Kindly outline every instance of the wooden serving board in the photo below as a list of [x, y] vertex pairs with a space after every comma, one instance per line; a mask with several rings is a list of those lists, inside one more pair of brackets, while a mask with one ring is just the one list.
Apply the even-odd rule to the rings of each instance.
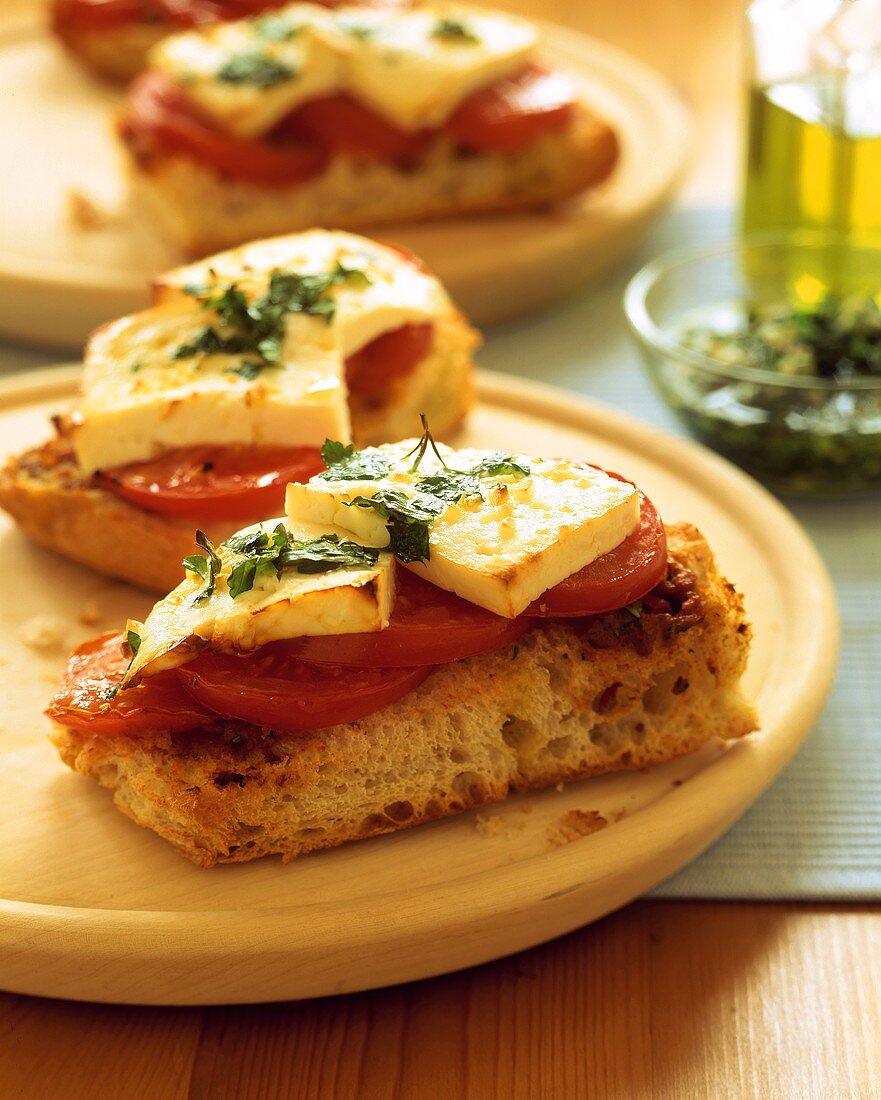
[[[808, 733], [831, 686], [837, 656], [837, 613], [828, 575], [806, 536], [787, 512], [753, 481], [706, 450], [668, 437], [598, 405], [541, 385], [484, 374], [480, 380], [481, 403], [463, 434], [462, 444], [572, 455], [633, 475], [668, 520], [689, 519], [706, 533], [726, 572], [744, 592], [756, 635], [747, 684], [759, 703], [763, 731], [725, 750], [716, 742], [691, 757], [642, 773], [615, 775], [509, 800], [502, 806], [303, 858], [286, 867], [274, 859], [202, 871], [113, 809], [108, 793], [64, 768], [46, 736], [48, 724], [41, 714], [73, 643], [145, 613], [151, 600], [143, 593], [102, 579], [28, 543], [5, 517], [0, 520], [0, 552], [5, 574], [0, 603], [0, 670], [3, 700], [0, 747], [0, 988], [23, 993], [102, 1001], [166, 1004], [246, 1002], [333, 994], [415, 979], [483, 962], [543, 941], [598, 918], [655, 885], [702, 851], [746, 809], [780, 770]], [[70, 401], [77, 369], [61, 367], [0, 385], [0, 450], [14, 452], [46, 436], [48, 415]], [[566, 829], [571, 810], [600, 814], [610, 824], [587, 837]]]
[[[103, 322], [144, 306], [151, 277], [183, 260], [158, 235], [151, 220], [128, 207], [110, 121], [121, 94], [87, 74], [52, 41], [39, 24], [37, 5], [14, 6], [21, 12], [0, 31], [0, 303], [0, 334], [40, 345], [79, 349], [90, 331]], [[614, 264], [630, 248], [669, 195], [686, 157], [690, 130], [687, 115], [677, 95], [658, 75], [617, 49], [576, 32], [547, 25], [545, 52], [555, 65], [572, 73], [586, 100], [615, 126], [622, 144], [622, 160], [609, 182], [586, 196], [549, 212], [452, 220], [419, 225], [377, 227], [377, 236], [404, 244], [426, 260], [475, 323], [485, 325], [523, 313], [589, 282]], [[95, 228], [78, 228], [70, 215], [74, 194], [86, 198], [101, 214]]]

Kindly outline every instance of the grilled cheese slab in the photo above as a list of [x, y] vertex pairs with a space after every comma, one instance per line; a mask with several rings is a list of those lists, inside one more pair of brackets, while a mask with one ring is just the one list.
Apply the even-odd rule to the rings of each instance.
[[620, 544], [639, 524], [639, 497], [635, 487], [585, 464], [468, 449], [426, 446], [426, 438], [357, 451], [306, 484], [288, 485], [285, 510], [294, 521], [341, 526], [367, 545], [395, 550], [396, 531], [412, 549], [414, 530], [421, 522], [426, 526], [427, 546], [404, 562], [408, 568], [433, 583], [499, 615], [515, 618], [538, 596]]
[[217, 652], [248, 653], [270, 642], [301, 636], [371, 632], [387, 627], [393, 603], [394, 587], [393, 559], [389, 553], [365, 554], [348, 540], [347, 532], [278, 520], [255, 525], [215, 548], [201, 544], [209, 553], [188, 558], [186, 577], [170, 594], [155, 605], [144, 623], [129, 621], [128, 636], [136, 638], [136, 649], [122, 685], [187, 662], [204, 646]]
[[349, 233], [318, 231], [256, 243], [174, 271], [157, 283], [155, 307], [100, 328], [87, 347], [80, 401], [71, 436], [78, 463], [84, 474], [153, 458], [164, 451], [193, 444], [319, 446], [327, 437], [349, 440], [351, 429], [344, 360], [382, 334], [409, 324], [454, 319], [458, 328], [466, 328], [440, 283], [395, 250]]

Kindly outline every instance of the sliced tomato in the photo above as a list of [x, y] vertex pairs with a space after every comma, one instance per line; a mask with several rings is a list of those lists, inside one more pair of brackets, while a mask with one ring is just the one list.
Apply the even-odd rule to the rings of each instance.
[[153, 5], [147, 0], [52, 0], [52, 22], [56, 32], [62, 32], [66, 29], [95, 32], [110, 31], [130, 24], [148, 21], [151, 17]]
[[198, 520], [256, 520], [283, 512], [285, 486], [289, 481], [302, 482], [324, 469], [325, 465], [317, 448], [245, 447], [200, 445], [173, 449], [154, 459], [99, 472], [97, 482], [117, 495], [146, 510]]
[[221, 21], [245, 18], [258, 14], [263, 11], [279, 7], [285, 0], [153, 0], [154, 6], [163, 19], [174, 26], [182, 28], [212, 24]]
[[460, 145], [481, 152], [513, 152], [528, 146], [547, 133], [565, 129], [570, 123], [574, 112], [575, 92], [571, 81], [560, 72], [549, 72], [535, 65], [528, 65], [516, 75], [498, 81], [468, 96], [458, 107], [444, 124], [444, 131]]
[[406, 163], [414, 161], [423, 154], [433, 139], [432, 131], [406, 131], [343, 93], [312, 100], [295, 109], [280, 125], [276, 133], [283, 138], [313, 144], [326, 149], [329, 154], [344, 153], [367, 158]]
[[664, 579], [667, 571], [667, 547], [664, 526], [651, 501], [640, 492], [640, 522], [636, 529], [618, 546], [546, 592], [530, 605], [524, 614], [539, 617], [573, 617], [597, 614], [621, 608], [643, 596]]
[[434, 325], [427, 324], [410, 324], [381, 335], [346, 359], [346, 376], [348, 388], [352, 395], [366, 401], [376, 401], [385, 397], [390, 385], [411, 373], [430, 352], [434, 341]]
[[390, 669], [380, 668], [328, 668], [306, 664], [290, 656], [282, 645], [274, 643], [247, 657], [204, 654], [191, 663], [177, 670], [180, 680], [196, 701], [220, 715], [279, 731], [294, 732], [352, 722], [386, 707], [416, 687], [431, 671], [430, 667]]
[[121, 634], [108, 633], [79, 646], [70, 657], [62, 685], [45, 712], [51, 719], [69, 728], [104, 736], [135, 735], [158, 731], [175, 732], [194, 728], [212, 721], [213, 717], [184, 690], [175, 672], [171, 670], [146, 678], [135, 686], [112, 695], [128, 664]]
[[156, 149], [171, 153], [185, 154], [225, 175], [269, 186], [279, 186], [307, 179], [321, 171], [327, 162], [327, 152], [318, 146], [292, 143], [276, 144], [267, 139], [249, 140], [222, 133], [192, 104], [181, 87], [164, 74], [150, 71], [143, 74], [132, 83], [119, 125], [122, 135], [133, 147], [136, 154], [147, 155]]
[[357, 667], [397, 668], [442, 664], [502, 648], [519, 638], [529, 627], [529, 620], [502, 618], [399, 568], [396, 574], [396, 597], [389, 626], [383, 632], [307, 637], [276, 644], [286, 653], [308, 663]]

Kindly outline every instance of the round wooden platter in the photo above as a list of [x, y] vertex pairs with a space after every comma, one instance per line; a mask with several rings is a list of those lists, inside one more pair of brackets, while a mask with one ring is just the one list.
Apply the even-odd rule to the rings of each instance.
[[[761, 711], [762, 731], [728, 748], [714, 741], [698, 754], [643, 773], [624, 773], [512, 799], [497, 807], [311, 856], [286, 866], [274, 859], [204, 870], [191, 865], [155, 835], [139, 828], [112, 807], [109, 793], [63, 767], [46, 735], [48, 725], [41, 713], [72, 644], [147, 611], [147, 595], [100, 578], [28, 543], [6, 519], [0, 520], [0, 555], [4, 564], [0, 643], [3, 707], [0, 728], [0, 988], [24, 993], [113, 1002], [169, 1004], [250, 1002], [333, 994], [416, 979], [483, 962], [552, 938], [598, 918], [652, 887], [704, 850], [749, 806], [795, 752], [816, 719], [833, 679], [839, 628], [830, 581], [815, 550], [788, 512], [751, 480], [703, 448], [667, 437], [605, 408], [545, 386], [484, 374], [480, 381], [481, 402], [462, 437], [464, 444], [581, 456], [635, 477], [669, 521], [688, 518], [704, 530], [728, 576], [743, 590], [756, 635], [747, 680]], [[76, 369], [62, 368], [12, 380], [0, 387], [0, 441], [12, 452], [46, 436], [48, 415], [69, 402]], [[573, 809], [582, 823], [598, 814], [609, 824], [584, 837], [568, 827]]]
[[[96, 325], [144, 306], [151, 277], [183, 261], [156, 234], [151, 221], [128, 206], [110, 121], [120, 93], [83, 72], [38, 25], [30, 6], [0, 34], [0, 157], [5, 168], [0, 175], [0, 334], [40, 345], [78, 349]], [[476, 324], [490, 324], [542, 305], [598, 276], [624, 255], [669, 195], [686, 156], [690, 131], [686, 114], [676, 94], [657, 74], [613, 47], [569, 30], [546, 26], [546, 51], [557, 66], [572, 72], [589, 103], [615, 126], [622, 143], [622, 160], [609, 182], [582, 198], [547, 212], [453, 220], [419, 225], [385, 225], [375, 231], [384, 239], [401, 242], [425, 259]], [[98, 213], [93, 228], [79, 228], [74, 211], [85, 204]]]

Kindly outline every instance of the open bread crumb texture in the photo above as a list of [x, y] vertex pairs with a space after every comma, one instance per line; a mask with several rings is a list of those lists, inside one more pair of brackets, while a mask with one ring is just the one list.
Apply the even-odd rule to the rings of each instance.
[[[719, 574], [705, 540], [695, 528], [682, 524], [668, 528], [670, 555], [694, 573], [702, 605], [702, 620], [687, 630], [658, 637], [647, 653], [623, 644], [607, 648], [592, 648], [576, 620], [544, 622], [505, 649], [438, 667], [419, 687], [386, 709], [357, 722], [296, 735], [280, 735], [230, 722], [209, 730], [148, 738], [94, 737], [58, 728], [54, 738], [66, 763], [111, 790], [117, 807], [138, 823], [153, 830], [202, 867], [278, 853], [286, 861], [310, 851], [396, 830], [504, 800], [510, 792], [545, 788], [613, 771], [644, 768], [694, 751], [712, 738], [735, 739], [756, 729], [756, 712], [740, 691], [751, 636], [739, 593]], [[602, 827], [603, 821], [579, 819], [560, 823], [560, 843]]]

